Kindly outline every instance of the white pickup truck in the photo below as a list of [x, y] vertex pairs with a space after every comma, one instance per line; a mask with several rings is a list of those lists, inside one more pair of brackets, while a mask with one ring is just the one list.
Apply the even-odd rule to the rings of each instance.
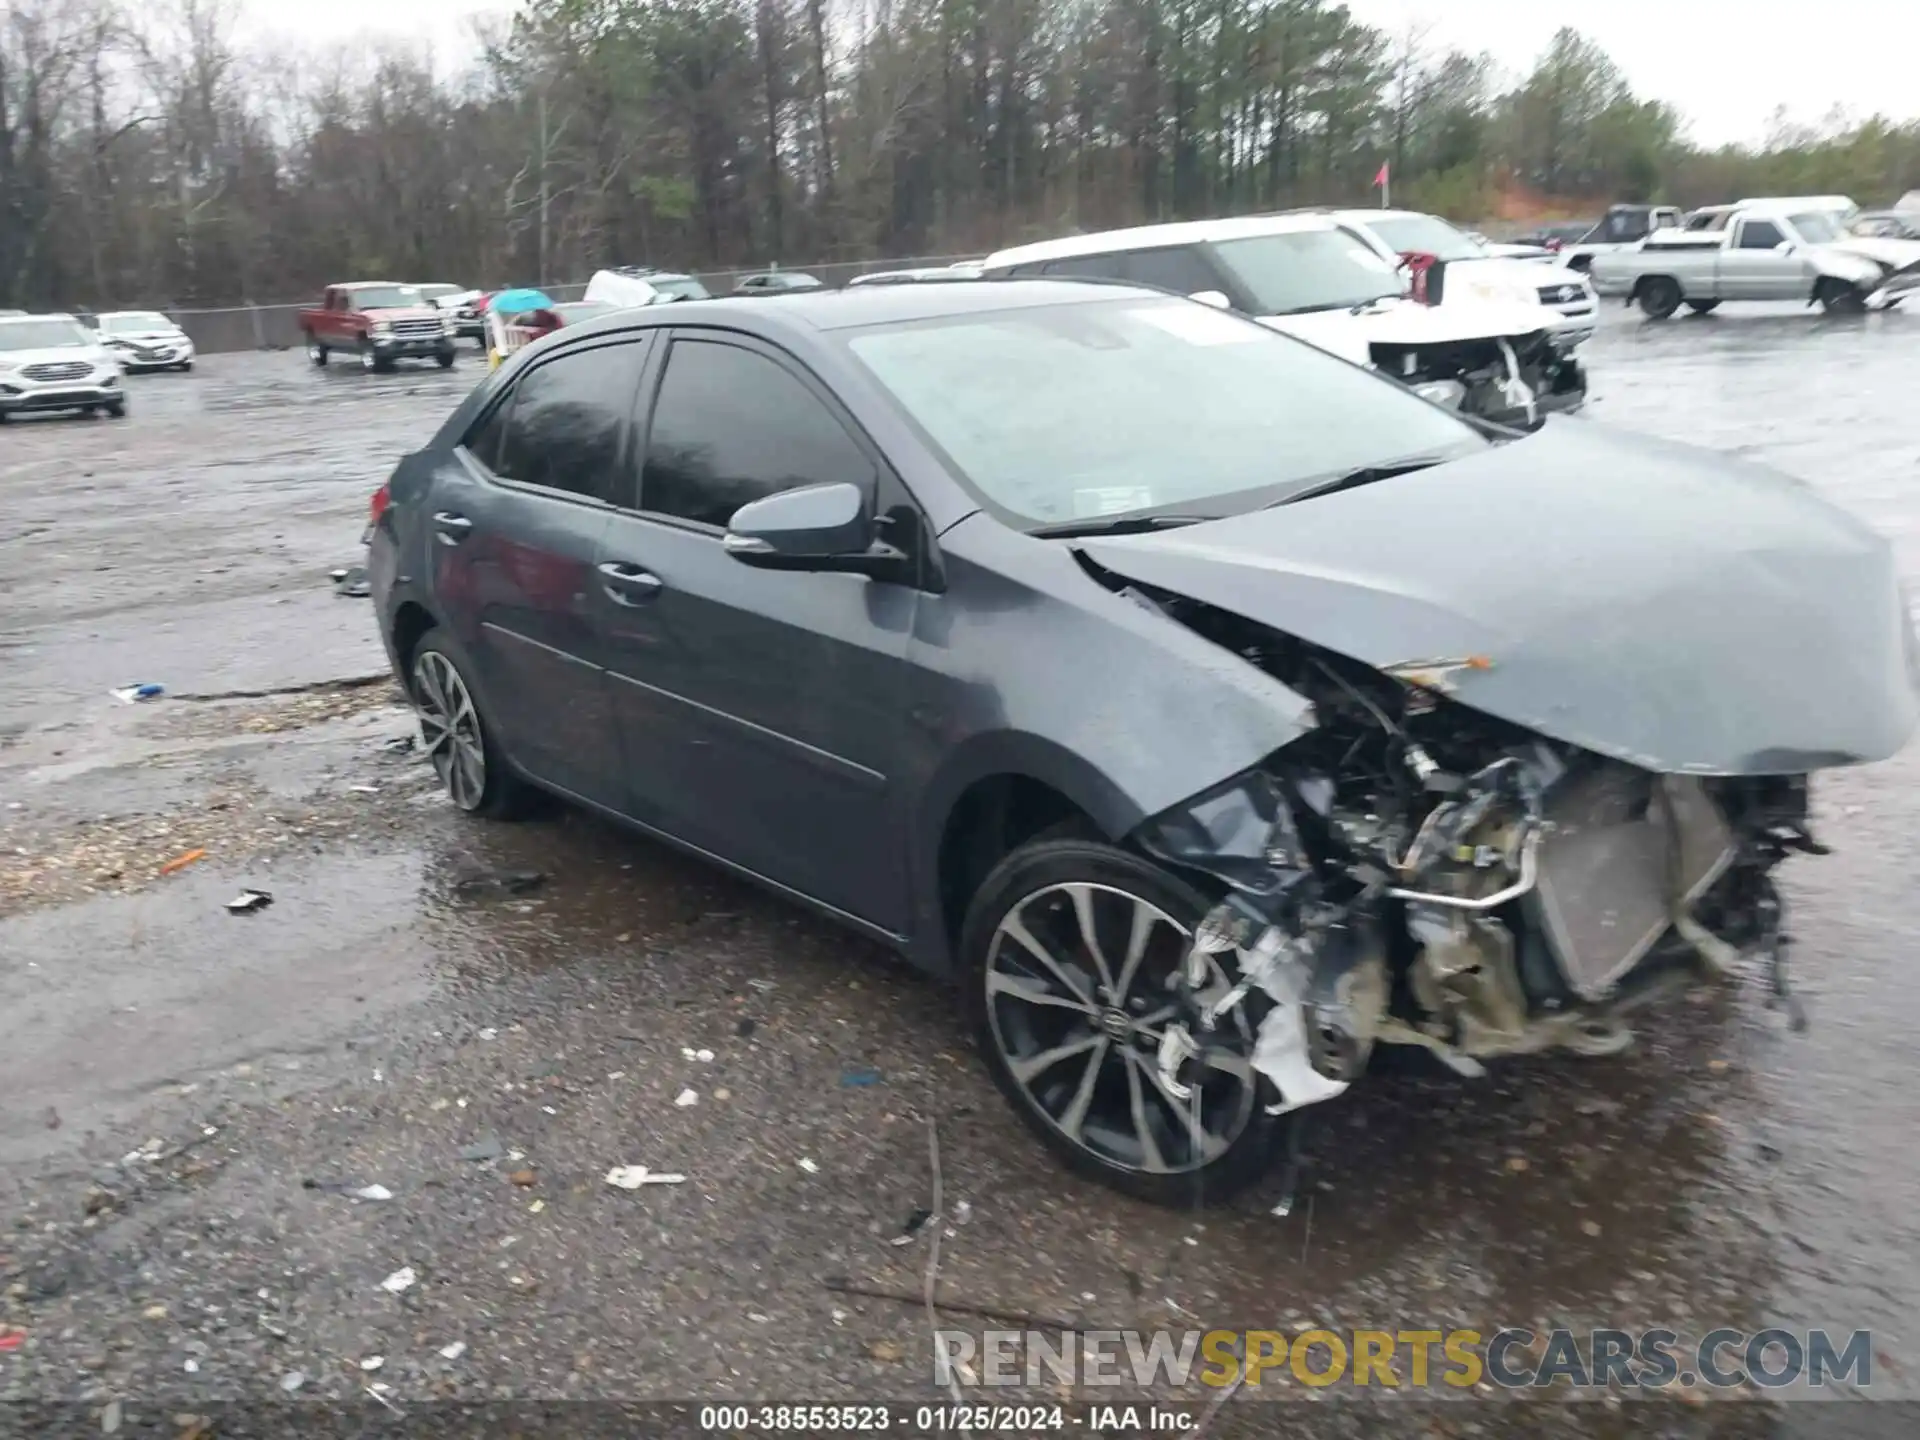
[[1831, 210], [1795, 210], [1769, 203], [1715, 207], [1696, 213], [1684, 229], [1657, 229], [1636, 247], [1594, 257], [1589, 275], [1599, 295], [1622, 298], [1656, 320], [1668, 318], [1683, 305], [1704, 314], [1726, 301], [1803, 301], [1833, 312], [1856, 313], [1871, 305], [1892, 306], [1920, 287], [1920, 242], [1845, 235]]

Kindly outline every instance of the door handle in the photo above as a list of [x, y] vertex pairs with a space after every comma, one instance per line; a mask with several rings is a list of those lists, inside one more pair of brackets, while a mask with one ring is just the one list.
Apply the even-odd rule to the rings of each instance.
[[617, 603], [628, 606], [636, 606], [654, 598], [663, 588], [663, 583], [659, 577], [636, 565], [624, 562], [603, 562], [596, 567], [604, 578], [603, 589], [608, 596]]
[[432, 520], [440, 542], [447, 545], [456, 545], [466, 538], [473, 528], [473, 522], [465, 516], [450, 512], [442, 512], [434, 513]]

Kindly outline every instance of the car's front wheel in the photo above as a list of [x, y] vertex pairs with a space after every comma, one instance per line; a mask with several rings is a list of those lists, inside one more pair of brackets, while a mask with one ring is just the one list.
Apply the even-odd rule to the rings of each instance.
[[[1252, 1067], [1257, 994], [1223, 1017], [1201, 1056], [1183, 1061], [1169, 1084], [1156, 1058], [1167, 1026], [1182, 1019], [1196, 1035], [1200, 1029], [1185, 1012], [1183, 969], [1192, 928], [1209, 907], [1205, 897], [1171, 873], [1128, 851], [1079, 839], [1031, 843], [1013, 852], [986, 878], [971, 903], [960, 940], [963, 973], [979, 1043], [992, 1076], [1027, 1125], [1074, 1170], [1155, 1204], [1186, 1205], [1223, 1199], [1259, 1177], [1269, 1162], [1278, 1121], [1264, 1112], [1273, 1095]], [[1203, 998], [1223, 994], [1232, 982], [1211, 960]]]
[[524, 809], [529, 793], [524, 781], [513, 774], [484, 720], [460, 664], [442, 645], [438, 631], [430, 631], [415, 648], [409, 672], [410, 687], [426, 752], [451, 801], [463, 812], [485, 818], [508, 818]]
[[318, 341], [313, 335], [309, 334], [307, 338], [306, 352], [310, 363], [317, 367], [323, 367], [327, 365], [330, 353], [328, 347]]

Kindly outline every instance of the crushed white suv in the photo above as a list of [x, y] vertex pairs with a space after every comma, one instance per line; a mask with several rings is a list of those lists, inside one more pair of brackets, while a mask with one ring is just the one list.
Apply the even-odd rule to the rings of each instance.
[[96, 336], [68, 314], [46, 314], [0, 319], [0, 423], [15, 414], [33, 411], [71, 411], [103, 413], [119, 418], [126, 413], [126, 398], [121, 385], [122, 367]]
[[1430, 401], [1500, 424], [1533, 427], [1551, 413], [1573, 410], [1585, 402], [1587, 385], [1584, 369], [1569, 347], [1554, 340], [1558, 317], [1539, 303], [1466, 299], [1443, 305], [1424, 304], [1409, 297], [1404, 272], [1325, 213], [1295, 213], [1160, 225], [1070, 237], [999, 251], [984, 262], [986, 278], [1042, 276], [1118, 281], [1157, 288], [1244, 313], [1269, 326], [1394, 379]]
[[163, 314], [151, 311], [105, 312], [97, 316], [95, 324], [102, 343], [114, 354], [126, 372], [155, 369], [192, 370], [196, 356], [194, 343], [179, 326]]
[[1427, 277], [1429, 303], [1441, 304], [1491, 300], [1543, 306], [1554, 313], [1555, 339], [1564, 346], [1575, 346], [1591, 337], [1596, 327], [1598, 310], [1596, 294], [1584, 276], [1554, 261], [1550, 255], [1545, 259], [1504, 257], [1495, 254], [1489, 245], [1434, 215], [1411, 211], [1354, 209], [1327, 212], [1336, 223], [1365, 240], [1384, 259], [1398, 266], [1407, 256], [1431, 255], [1437, 264]]

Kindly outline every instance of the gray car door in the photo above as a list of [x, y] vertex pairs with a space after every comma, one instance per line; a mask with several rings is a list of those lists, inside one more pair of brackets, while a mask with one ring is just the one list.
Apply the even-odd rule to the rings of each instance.
[[599, 635], [594, 624], [596, 578], [592, 567], [612, 512], [608, 502], [624, 485], [633, 406], [647, 349], [645, 339], [624, 338], [614, 343], [564, 351], [528, 368], [478, 422], [437, 478], [430, 511], [433, 598], [476, 670], [483, 705], [513, 762], [540, 781], [602, 804], [615, 804], [622, 784], [619, 746], [607, 698]]
[[1791, 238], [1781, 225], [1770, 219], [1751, 217], [1738, 220], [1727, 249], [1721, 253], [1723, 298], [1745, 300], [1776, 300], [1804, 298], [1810, 287], [1810, 268], [1794, 247], [1784, 252], [1780, 247], [1791, 244]]
[[721, 545], [727, 519], [741, 504], [781, 490], [830, 480], [880, 486], [884, 472], [878, 454], [816, 379], [782, 352], [724, 331], [680, 331], [655, 372], [636, 508], [616, 514], [604, 533], [598, 555], [600, 626], [616, 723], [625, 749], [629, 815], [680, 840], [892, 934], [907, 926], [905, 864], [891, 785], [904, 728], [905, 657], [918, 592], [856, 575], [755, 570], [730, 557]]

